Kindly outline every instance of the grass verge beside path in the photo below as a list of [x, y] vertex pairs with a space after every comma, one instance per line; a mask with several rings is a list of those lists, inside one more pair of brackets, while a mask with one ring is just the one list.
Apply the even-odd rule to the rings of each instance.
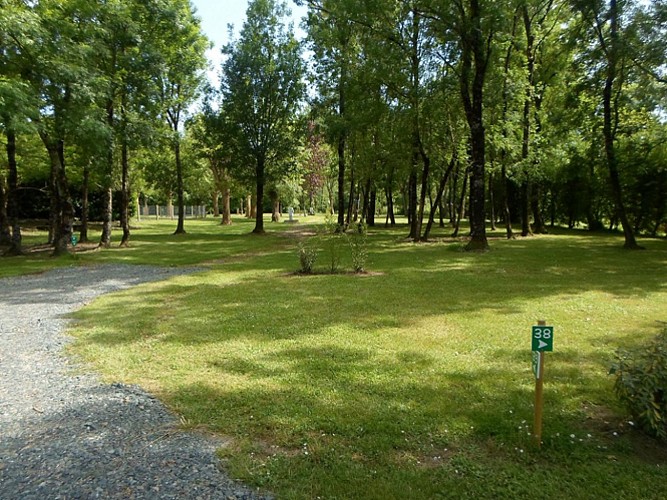
[[[105, 252], [81, 259], [180, 265], [216, 261], [211, 270], [102, 297], [77, 314], [75, 352], [93, 363], [109, 380], [140, 384], [158, 395], [192, 427], [201, 427], [229, 436], [231, 444], [220, 452], [234, 476], [287, 498], [625, 498], [667, 498], [667, 453], [664, 445], [640, 436], [627, 421], [612, 394], [609, 367], [615, 348], [637, 344], [657, 331], [658, 321], [667, 320], [667, 241], [649, 239], [646, 252], [624, 252], [617, 237], [572, 233], [508, 241], [494, 238], [491, 253], [467, 254], [449, 240], [421, 245], [404, 243], [405, 229], [369, 231], [370, 275], [294, 275], [298, 265], [295, 241], [285, 237], [283, 225], [267, 237], [248, 236], [246, 227], [221, 228], [200, 224], [181, 240], [159, 235], [160, 224], [135, 234], [133, 250]], [[555, 326], [554, 352], [548, 355], [545, 376], [544, 446], [536, 450], [531, 438], [534, 381], [530, 365], [530, 326], [542, 318]]]

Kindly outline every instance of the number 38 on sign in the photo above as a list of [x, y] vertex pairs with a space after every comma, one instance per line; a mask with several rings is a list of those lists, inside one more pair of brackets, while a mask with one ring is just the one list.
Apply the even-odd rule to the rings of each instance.
[[533, 326], [533, 351], [548, 352], [552, 352], [554, 349], [554, 326]]
[[553, 352], [553, 326], [532, 326], [532, 351], [545, 352]]

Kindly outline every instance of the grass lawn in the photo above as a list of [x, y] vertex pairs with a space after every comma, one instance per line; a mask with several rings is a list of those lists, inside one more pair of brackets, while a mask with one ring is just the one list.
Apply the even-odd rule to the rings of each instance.
[[[109, 380], [139, 384], [153, 392], [182, 417], [184, 425], [225, 435], [228, 444], [219, 452], [233, 476], [284, 498], [667, 498], [667, 447], [636, 432], [616, 401], [608, 371], [615, 349], [638, 344], [656, 333], [667, 318], [667, 240], [646, 240], [644, 252], [623, 251], [622, 237], [572, 232], [507, 241], [499, 234], [491, 240], [491, 252], [470, 255], [442, 229], [432, 244], [405, 243], [406, 228], [369, 230], [369, 273], [298, 275], [297, 240], [310, 230], [307, 218], [297, 225], [267, 225], [267, 236], [250, 236], [251, 224], [237, 219], [233, 227], [221, 227], [214, 221], [186, 221], [187, 236], [171, 236], [175, 223], [146, 221], [133, 233], [132, 248], [82, 253], [55, 264], [43, 257], [16, 259], [13, 272], [30, 272], [41, 266], [116, 262], [203, 266], [197, 273], [102, 297], [77, 314], [74, 352], [87, 360]], [[530, 328], [540, 318], [555, 326], [554, 352], [546, 358], [543, 446], [539, 450], [532, 441], [534, 382], [531, 366]], [[352, 267], [343, 238], [330, 247], [341, 253], [343, 270]], [[315, 267], [324, 271], [330, 258], [323, 249]]]

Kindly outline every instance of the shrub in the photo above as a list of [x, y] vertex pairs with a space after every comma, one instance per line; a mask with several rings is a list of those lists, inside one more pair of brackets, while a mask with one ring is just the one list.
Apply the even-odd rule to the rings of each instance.
[[616, 360], [611, 369], [610, 373], [616, 375], [614, 389], [621, 402], [626, 406], [641, 428], [650, 434], [662, 439], [667, 439], [667, 329], [640, 348], [632, 351], [617, 351]]
[[348, 242], [350, 247], [352, 263], [354, 272], [359, 273], [364, 272], [368, 258], [367, 245], [367, 232], [366, 227], [362, 222], [353, 227], [353, 230], [347, 233]]
[[342, 232], [336, 221], [334, 220], [332, 216], [328, 215], [325, 219], [324, 229], [321, 233], [321, 236], [325, 250], [329, 260], [329, 269], [331, 273], [336, 273], [339, 269], [341, 257], [341, 251], [340, 251]]
[[299, 258], [300, 264], [300, 272], [307, 274], [312, 273], [314, 265], [316, 261], [317, 257], [317, 249], [307, 243], [300, 243], [298, 249]]

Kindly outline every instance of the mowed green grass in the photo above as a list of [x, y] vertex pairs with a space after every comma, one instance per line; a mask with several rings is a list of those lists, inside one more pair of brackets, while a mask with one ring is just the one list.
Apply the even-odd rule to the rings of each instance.
[[[636, 345], [656, 333], [667, 316], [667, 240], [646, 240], [646, 252], [624, 252], [620, 237], [574, 232], [506, 241], [499, 235], [491, 240], [491, 252], [473, 255], [461, 251], [462, 243], [445, 237], [449, 230], [441, 230], [434, 243], [416, 245], [405, 241], [406, 228], [369, 230], [369, 274], [298, 275], [297, 240], [311, 229], [305, 225], [267, 225], [268, 236], [248, 235], [253, 225], [239, 220], [233, 227], [220, 227], [213, 221], [188, 222], [188, 235], [173, 237], [168, 222], [148, 222], [134, 234], [132, 248], [78, 255], [76, 263], [117, 262], [203, 266], [196, 273], [102, 297], [76, 315], [74, 350], [110, 381], [139, 384], [153, 392], [182, 417], [183, 425], [219, 433], [229, 443], [219, 452], [234, 477], [284, 498], [667, 498], [667, 453], [664, 446], [636, 432], [615, 400], [608, 370], [616, 348]], [[531, 439], [535, 382], [531, 370], [530, 327], [542, 318], [555, 327], [554, 352], [546, 355], [543, 445], [539, 450]], [[322, 271], [328, 264], [324, 251], [315, 266]], [[351, 267], [342, 238], [343, 269]]]

